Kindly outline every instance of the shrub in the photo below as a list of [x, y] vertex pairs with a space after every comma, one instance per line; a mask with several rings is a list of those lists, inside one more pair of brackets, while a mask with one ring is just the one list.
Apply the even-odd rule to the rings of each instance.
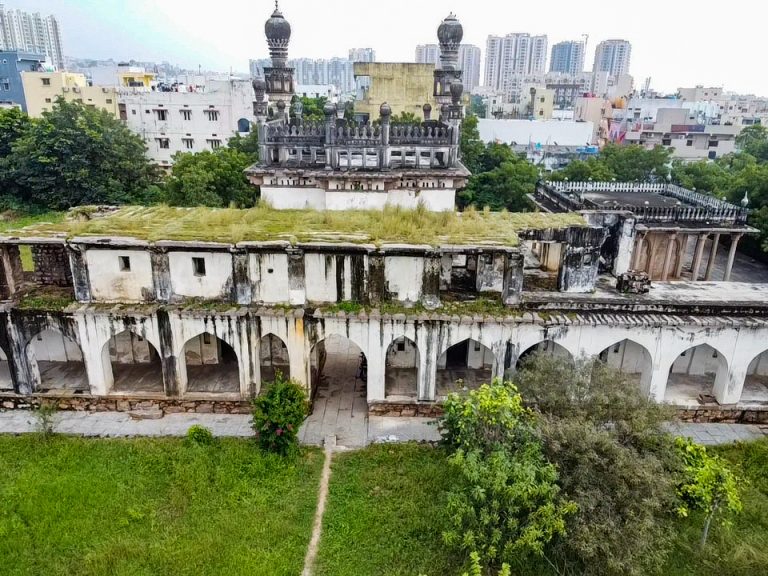
[[294, 450], [298, 443], [297, 439], [299, 428], [309, 412], [309, 405], [304, 387], [292, 380], [284, 380], [281, 373], [277, 372], [274, 382], [269, 385], [265, 393], [253, 400], [253, 421], [252, 425], [262, 449], [284, 455]]
[[34, 410], [34, 414], [37, 420], [37, 427], [42, 436], [46, 438], [53, 436], [55, 432], [54, 429], [58, 408], [55, 402], [43, 402]]
[[193, 425], [188, 430], [186, 436], [187, 439], [190, 443], [198, 445], [210, 445], [215, 442], [215, 438], [211, 430], [204, 426], [200, 425]]

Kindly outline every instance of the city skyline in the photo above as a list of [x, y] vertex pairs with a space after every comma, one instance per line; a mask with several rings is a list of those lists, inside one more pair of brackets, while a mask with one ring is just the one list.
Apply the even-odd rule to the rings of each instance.
[[[640, 86], [649, 75], [652, 88], [671, 93], [681, 86], [705, 85], [722, 86], [731, 91], [768, 95], [768, 79], [752, 72], [750, 64], [738, 54], [759, 53], [758, 37], [724, 30], [687, 0], [672, 4], [651, 0], [643, 8], [650, 18], [617, 20], [606, 16], [601, 5], [591, 1], [577, 6], [558, 0], [553, 0], [548, 11], [555, 17], [544, 23], [539, 14], [525, 7], [499, 6], [491, 0], [478, 0], [470, 5], [458, 2], [448, 3], [429, 0], [416, 4], [399, 0], [391, 0], [386, 9], [376, 12], [375, 22], [354, 18], [339, 0], [330, 0], [323, 4], [301, 3], [296, 0], [281, 0], [281, 8], [294, 29], [289, 56], [315, 58], [346, 57], [350, 48], [371, 46], [377, 53], [377, 61], [412, 61], [415, 45], [433, 43], [438, 23], [450, 11], [457, 13], [465, 29], [464, 42], [485, 48], [487, 36], [522, 32], [548, 36], [549, 46], [565, 40], [579, 40], [584, 33], [590, 36], [585, 55], [588, 69], [598, 42], [613, 38], [624, 38], [632, 44], [632, 74]], [[61, 21], [66, 56], [100, 59], [167, 61], [185, 67], [247, 72], [249, 60], [267, 57], [267, 48], [260, 31], [272, 8], [271, 2], [251, 3], [240, 0], [220, 0], [215, 11], [191, 9], [183, 0], [164, 0], [161, 4], [144, 0], [70, 0], [65, 5], [46, 0], [5, 1], [6, 8], [53, 14]], [[719, 37], [718, 43], [693, 40], [679, 30], [681, 20], [697, 29], [696, 38]]]

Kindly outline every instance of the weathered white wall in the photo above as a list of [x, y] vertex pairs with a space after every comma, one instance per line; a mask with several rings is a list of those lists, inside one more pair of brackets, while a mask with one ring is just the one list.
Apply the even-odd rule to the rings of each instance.
[[149, 342], [140, 335], [130, 331], [124, 331], [111, 338], [109, 342], [109, 356], [111, 362], [123, 364], [143, 364], [150, 363], [152, 359], [151, 351]]
[[768, 351], [761, 354], [754, 359], [750, 364], [748, 368], [747, 375], [759, 375], [763, 376], [768, 375]]
[[327, 210], [382, 210], [387, 202], [387, 195], [385, 192], [367, 191], [341, 191], [331, 190], [326, 193], [326, 198], [325, 202]]
[[417, 193], [411, 189], [393, 189], [388, 192], [387, 204], [413, 209], [417, 207], [419, 203], [423, 203], [428, 210], [434, 212], [451, 211], [455, 211], [455, 190], [451, 188], [422, 188]]
[[608, 365], [621, 371], [628, 374], [640, 374], [650, 367], [651, 362], [650, 357], [643, 347], [630, 340], [626, 340], [609, 347], [606, 351], [605, 361]]
[[[386, 366], [394, 368], [415, 368], [418, 363], [418, 350], [414, 342], [407, 338], [401, 337], [390, 345], [387, 352], [386, 361]], [[403, 350], [397, 350], [400, 342], [403, 346]]]
[[695, 376], [700, 376], [708, 374], [716, 374], [720, 365], [719, 353], [712, 347], [706, 345], [702, 345], [695, 348], [684, 351], [675, 361], [672, 366], [672, 374], [685, 374]]
[[422, 257], [400, 256], [387, 256], [385, 259], [385, 279], [387, 290], [395, 299], [400, 301], [417, 302], [421, 296], [424, 266], [424, 260]]
[[[173, 251], [168, 254], [172, 289], [174, 294], [181, 296], [211, 299], [230, 298], [229, 290], [232, 280], [232, 255], [225, 252], [177, 252]], [[204, 258], [206, 275], [200, 277], [195, 274], [192, 257]]]
[[[88, 266], [92, 298], [97, 301], [119, 302], [124, 301], [132, 302], [143, 301], [147, 294], [154, 296], [154, 292], [151, 261], [149, 252], [142, 250], [89, 249], [86, 253], [86, 261]], [[120, 269], [120, 258], [124, 256], [130, 258], [130, 271], [124, 271]]]
[[251, 280], [253, 284], [253, 302], [274, 303], [288, 303], [290, 299], [288, 273], [288, 256], [284, 253], [261, 253], [259, 254], [251, 254], [249, 264]]
[[218, 364], [220, 361], [220, 341], [210, 333], [206, 332], [191, 339], [185, 344], [184, 351], [185, 360], [187, 365], [207, 365]]
[[308, 302], [315, 302], [320, 303], [337, 301], [336, 268], [336, 258], [334, 254], [311, 253], [305, 253], [304, 259], [305, 263], [306, 293]]
[[29, 344], [29, 347], [37, 361], [64, 362], [83, 362], [82, 354], [78, 345], [57, 331], [48, 329], [41, 332], [32, 338]]
[[268, 334], [261, 338], [260, 343], [260, 360], [262, 366], [271, 366], [276, 367], [289, 365], [289, 357], [288, 350], [285, 344], [281, 339], [274, 335]]
[[322, 188], [288, 187], [279, 187], [261, 186], [261, 198], [275, 209], [311, 209], [322, 210], [326, 209], [326, 199], [325, 192]]

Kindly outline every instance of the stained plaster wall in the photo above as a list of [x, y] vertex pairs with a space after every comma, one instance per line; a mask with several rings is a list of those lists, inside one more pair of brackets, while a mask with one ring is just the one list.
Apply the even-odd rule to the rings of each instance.
[[[231, 298], [232, 280], [232, 256], [229, 252], [179, 251], [172, 251], [168, 255], [171, 282], [173, 294], [178, 296], [211, 299], [227, 299]], [[205, 275], [196, 275], [193, 263], [193, 258], [203, 258], [205, 265]]]
[[[96, 301], [119, 302], [139, 302], [154, 298], [154, 286], [150, 254], [147, 250], [90, 249], [85, 252], [85, 258], [89, 272], [91, 297]], [[121, 270], [120, 263], [120, 257], [128, 257], [130, 261], [130, 270]]]

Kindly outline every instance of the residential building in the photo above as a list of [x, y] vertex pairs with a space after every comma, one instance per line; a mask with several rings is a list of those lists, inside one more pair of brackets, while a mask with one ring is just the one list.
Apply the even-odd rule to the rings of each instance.
[[[356, 87], [353, 60], [341, 58], [321, 59], [299, 58], [288, 61], [288, 66], [294, 70], [296, 84], [313, 85], [333, 84], [340, 93], [349, 93], [355, 91]], [[264, 68], [269, 67], [271, 61], [267, 59], [250, 60], [251, 78], [264, 77]], [[361, 60], [358, 62], [373, 62], [371, 61]]]
[[519, 103], [523, 97], [523, 78], [527, 75], [543, 74], [545, 70], [547, 51], [547, 39], [546, 35], [538, 36], [532, 36], [526, 33], [514, 33], [503, 37], [489, 36], [486, 45], [486, 68], [485, 73], [486, 85], [507, 95], [508, 101], [512, 103]]
[[589, 142], [602, 147], [609, 139], [610, 122], [614, 115], [614, 113], [611, 101], [603, 97], [587, 95], [576, 98], [574, 105], [574, 120], [591, 124], [593, 128], [591, 137]]
[[606, 72], [608, 76], [612, 77], [629, 74], [631, 51], [631, 45], [629, 41], [618, 39], [612, 39], [600, 42], [596, 48], [593, 69], [593, 73], [600, 72]]
[[227, 141], [237, 133], [249, 133], [253, 119], [252, 90], [249, 82], [239, 80], [223, 81], [212, 81], [204, 87], [190, 91], [149, 91], [141, 89], [121, 89], [119, 98], [119, 114], [129, 128], [143, 137], [148, 147], [148, 155], [157, 165], [165, 167], [172, 165], [172, 156], [178, 152], [196, 152], [215, 149], [226, 145]]
[[[459, 67], [462, 71], [463, 81], [466, 91], [470, 93], [480, 85], [481, 51], [479, 47], [472, 45], [462, 44], [459, 49]], [[415, 63], [439, 65], [440, 48], [438, 44], [424, 44], [416, 46], [415, 57]]]
[[64, 72], [23, 72], [22, 79], [28, 114], [32, 117], [40, 117], [44, 111], [50, 111], [58, 98], [62, 98], [67, 101], [75, 102], [105, 110], [115, 117], [119, 117], [118, 108], [118, 89], [113, 86], [90, 86], [84, 74]]
[[18, 104], [25, 113], [27, 108], [22, 79], [22, 73], [42, 70], [45, 59], [44, 54], [36, 54], [15, 50], [0, 50], [0, 101]]
[[4, 5], [0, 2], [0, 50], [15, 50], [38, 54], [45, 54], [55, 67], [60, 70], [64, 70], [64, 59], [62, 45], [61, 31], [57, 19], [53, 16], [42, 16], [38, 13], [32, 13], [20, 10], [5, 10]]
[[329, 101], [334, 102], [338, 102], [340, 94], [337, 87], [332, 84], [325, 84], [315, 85], [311, 84], [307, 85], [297, 84], [295, 88], [295, 92], [297, 96], [312, 98], [325, 98]]
[[578, 74], [584, 72], [585, 52], [585, 43], [582, 41], [564, 41], [553, 45], [551, 54], [549, 71], [555, 73]]
[[374, 48], [355, 48], [349, 50], [349, 60], [353, 62], [376, 62], [376, 54]]

